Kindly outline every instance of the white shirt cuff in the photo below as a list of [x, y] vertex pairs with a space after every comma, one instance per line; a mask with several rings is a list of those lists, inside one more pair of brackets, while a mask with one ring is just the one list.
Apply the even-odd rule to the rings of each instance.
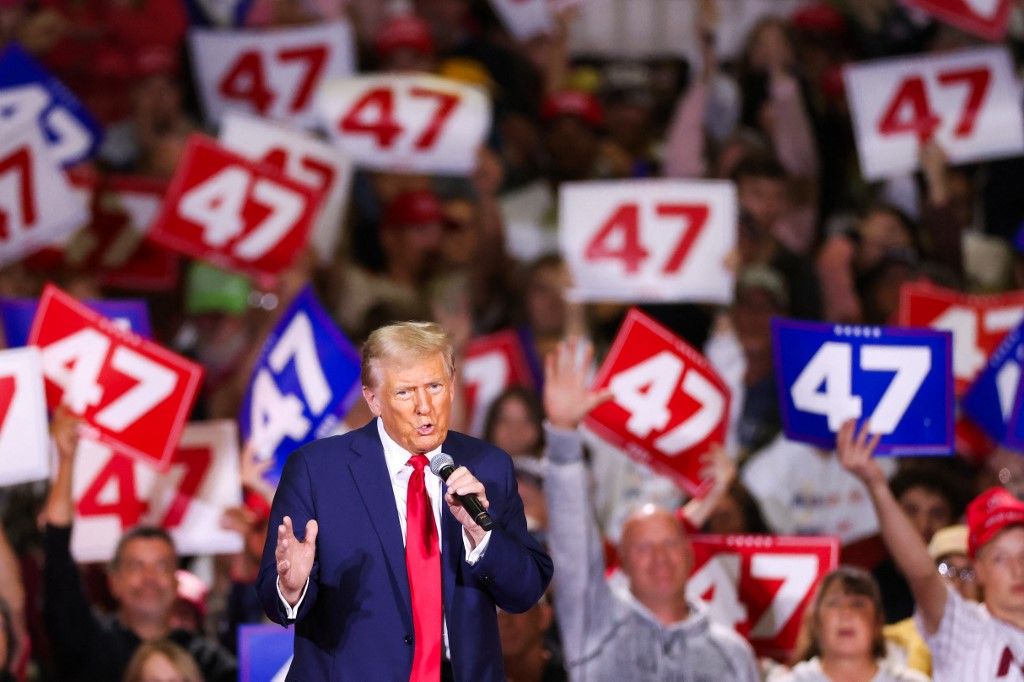
[[276, 583], [278, 595], [285, 610], [288, 621], [296, 618], [305, 596], [309, 585], [309, 579], [308, 577], [299, 598], [295, 605], [291, 606], [284, 597], [281, 591], [280, 584], [280, 579], [279, 576]]
[[492, 531], [487, 531], [483, 539], [476, 547], [471, 549], [470, 539], [467, 531], [463, 527], [463, 536], [464, 546], [466, 553], [466, 563], [470, 565], [474, 565], [483, 557], [490, 539]]

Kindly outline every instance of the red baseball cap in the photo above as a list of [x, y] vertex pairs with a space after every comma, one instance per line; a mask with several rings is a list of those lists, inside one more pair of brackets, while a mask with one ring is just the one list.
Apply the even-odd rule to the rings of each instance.
[[385, 57], [397, 49], [406, 48], [415, 50], [425, 55], [433, 55], [435, 50], [429, 25], [422, 19], [412, 14], [401, 14], [393, 17], [383, 24], [376, 34], [374, 43], [378, 56]]
[[980, 548], [989, 542], [1002, 530], [1012, 525], [1024, 525], [1024, 503], [1003, 487], [992, 487], [974, 499], [967, 507], [967, 524], [969, 529], [968, 546], [968, 556], [973, 559]]
[[592, 95], [586, 92], [571, 90], [563, 90], [552, 94], [545, 98], [541, 108], [541, 115], [544, 120], [548, 121], [560, 116], [572, 116], [580, 119], [592, 128], [599, 128], [603, 122], [603, 111], [597, 99]]
[[409, 226], [419, 226], [444, 222], [443, 208], [440, 201], [432, 191], [423, 189], [402, 192], [396, 196], [386, 209], [382, 223], [383, 228], [393, 228]]

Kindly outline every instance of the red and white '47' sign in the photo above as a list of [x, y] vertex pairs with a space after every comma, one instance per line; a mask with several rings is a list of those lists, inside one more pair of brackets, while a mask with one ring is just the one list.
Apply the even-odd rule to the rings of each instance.
[[220, 520], [225, 510], [241, 504], [237, 426], [232, 419], [188, 424], [183, 433], [167, 473], [162, 474], [152, 466], [117, 453], [110, 448], [89, 440], [81, 440], [76, 456], [73, 477], [76, 512], [70, 549], [77, 562], [109, 561], [123, 532], [140, 523], [162, 527], [171, 532], [179, 555], [222, 554], [243, 551], [242, 537], [221, 527]]
[[850, 65], [843, 72], [853, 117], [860, 164], [865, 177], [873, 180], [917, 169], [920, 144], [935, 137], [953, 164], [1014, 155], [1024, 151], [1024, 120], [1019, 102], [1020, 88], [1014, 74], [1011, 57], [1005, 49], [993, 47], [965, 50], [933, 56], [881, 60]]
[[630, 309], [611, 349], [595, 379], [595, 389], [611, 388], [614, 398], [589, 412], [584, 423], [592, 431], [636, 460], [669, 477], [692, 495], [700, 494], [710, 481], [702, 481], [700, 475], [703, 468], [700, 458], [715, 443], [724, 443], [730, 396], [726, 386], [703, 356], [656, 322], [635, 309]]
[[533, 380], [531, 371], [519, 338], [513, 330], [506, 330], [474, 339], [467, 345], [462, 363], [461, 380], [464, 388], [468, 433], [478, 437], [483, 437], [486, 415], [491, 404], [503, 391], [514, 386], [532, 387]]
[[457, 175], [470, 173], [476, 166], [477, 152], [490, 126], [491, 114], [490, 101], [481, 89], [448, 79], [427, 75], [381, 75], [334, 79], [325, 84], [319, 93], [317, 106], [334, 141], [358, 163], [368, 168], [396, 172], [428, 173]]
[[304, 247], [323, 196], [321, 191], [291, 178], [268, 164], [259, 164], [227, 150], [202, 135], [192, 135], [170, 185], [160, 214], [149, 236], [153, 241], [191, 256], [206, 260], [223, 267], [261, 276], [275, 276], [290, 265]]
[[201, 94], [207, 119], [211, 124], [219, 122], [224, 113], [233, 109], [276, 120], [284, 120], [306, 127], [314, 127], [317, 123], [314, 105], [316, 91], [326, 79], [350, 74], [355, 71], [354, 48], [351, 28], [345, 21], [268, 31], [251, 30], [226, 31], [195, 28], [189, 35], [195, 77]]
[[12, 262], [34, 251], [60, 240], [73, 232], [88, 220], [88, 210], [81, 193], [74, 191], [63, 172], [59, 162], [52, 154], [35, 121], [28, 121], [20, 126], [5, 128], [0, 140], [0, 265]]
[[693, 301], [729, 303], [733, 292], [733, 274], [727, 266], [727, 257], [735, 246], [737, 213], [735, 188], [731, 182], [708, 181], [648, 180], [630, 181], [565, 183], [560, 188], [559, 234], [561, 249], [572, 273], [576, 299], [590, 301]]
[[50, 472], [50, 460], [47, 416], [43, 385], [41, 360], [38, 349], [30, 346], [0, 351], [0, 486], [12, 485], [31, 481], [48, 479]]
[[48, 407], [53, 408], [62, 403], [74, 413], [82, 416], [93, 432], [90, 436], [125, 453], [151, 462], [161, 469], [166, 469], [195, 399], [202, 376], [201, 367], [127, 330], [83, 305], [53, 285], [48, 285], [41, 297], [30, 335], [29, 344], [40, 347]]
[[989, 41], [1001, 41], [1005, 35], [1007, 24], [1012, 6], [1012, 0], [903, 0], [904, 4], [918, 7], [932, 14], [942, 20], [963, 30], [971, 32]]
[[1024, 291], [988, 296], [969, 295], [927, 283], [909, 283], [902, 286], [900, 293], [899, 322], [901, 326], [933, 328], [952, 332], [953, 342], [953, 371], [956, 384], [956, 394], [961, 395], [970, 385], [1007, 334], [1024, 319]]
[[693, 572], [687, 584], [687, 595], [690, 599], [707, 601], [713, 621], [734, 628], [749, 641], [758, 655], [787, 660], [797, 641], [804, 609], [808, 607], [820, 579], [838, 565], [839, 545], [837, 539], [829, 537], [737, 536], [698, 535], [692, 538], [695, 560]]
[[297, 181], [310, 185], [323, 193], [324, 199], [310, 241], [324, 263], [333, 258], [340, 235], [340, 229], [352, 175], [352, 163], [342, 151], [308, 135], [244, 115], [229, 113], [224, 119], [218, 139], [226, 148], [256, 161], [271, 165]]

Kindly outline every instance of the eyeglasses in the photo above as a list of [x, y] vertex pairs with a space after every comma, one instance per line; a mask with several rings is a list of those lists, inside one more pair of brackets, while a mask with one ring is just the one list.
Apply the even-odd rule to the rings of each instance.
[[947, 562], [940, 562], [937, 567], [938, 573], [945, 578], [954, 579], [964, 582], [972, 582], [975, 578], [975, 570], [971, 567], [967, 567], [959, 568]]

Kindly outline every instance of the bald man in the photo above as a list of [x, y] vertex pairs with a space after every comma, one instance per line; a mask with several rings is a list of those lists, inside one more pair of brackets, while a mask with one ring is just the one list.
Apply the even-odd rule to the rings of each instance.
[[692, 546], [685, 531], [673, 512], [651, 505], [643, 506], [626, 519], [619, 548], [622, 572], [628, 580], [628, 588], [616, 589], [607, 582], [601, 540], [588, 496], [589, 480], [577, 427], [583, 416], [610, 395], [591, 393], [586, 387], [587, 352], [579, 363], [574, 342], [562, 343], [546, 360], [544, 393], [548, 465], [544, 486], [549, 508], [549, 542], [555, 566], [555, 603], [570, 680], [622, 682], [630, 680], [675, 681], [723, 680], [757, 682], [760, 678], [751, 646], [734, 631], [711, 622], [703, 606], [686, 600], [686, 586], [693, 564]]

